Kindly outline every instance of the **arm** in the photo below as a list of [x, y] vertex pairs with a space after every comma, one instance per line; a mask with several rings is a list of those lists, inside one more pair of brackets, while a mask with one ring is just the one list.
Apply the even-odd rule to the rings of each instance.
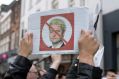
[[[6, 72], [6, 74], [4, 78], [5, 79], [26, 79], [27, 74], [32, 64], [33, 63], [29, 62], [31, 61], [26, 58], [31, 54], [32, 50], [32, 34], [28, 34], [30, 33], [26, 34], [26, 35], [20, 42], [20, 50], [18, 54], [18, 57], [17, 57], [15, 62], [14, 63], [10, 65], [8, 72]], [[56, 56], [58, 55], [54, 56], [56, 55], [52, 56], [53, 63], [52, 64], [50, 68], [46, 74], [41, 77], [41, 79], [55, 79], [55, 77], [57, 73], [57, 69], [61, 61], [61, 56]]]
[[55, 79], [55, 78], [57, 74], [57, 70], [53, 69], [54, 68], [49, 68], [49, 69], [46, 74], [45, 74], [40, 78], [43, 79]]
[[93, 60], [93, 56], [97, 50], [99, 46], [99, 45], [95, 38], [93, 36], [92, 38], [92, 33], [88, 31], [89, 32], [82, 31], [81, 34], [78, 45], [79, 45], [80, 52], [77, 58], [78, 59], [75, 59], [71, 66], [67, 75], [67, 79], [78, 79], [76, 78], [85, 79], [101, 79], [101, 75], [102, 71], [100, 68], [94, 67]]
[[101, 75], [102, 71], [99, 67], [95, 67], [91, 65], [84, 63], [79, 63], [79, 60], [78, 59], [74, 59], [72, 64], [70, 68], [69, 69], [68, 73], [67, 74], [67, 79], [79, 79], [77, 78], [82, 79], [101, 79]]
[[43, 75], [41, 79], [55, 79], [57, 74], [57, 71], [62, 59], [61, 55], [51, 55], [52, 61], [53, 62], [50, 67], [47, 73], [48, 74]]
[[83, 79], [101, 79], [102, 70], [100, 68], [96, 67], [93, 66], [85, 63], [79, 63], [79, 67], [78, 71], [79, 69], [78, 78]]
[[32, 64], [32, 62], [26, 58], [31, 54], [32, 50], [31, 52], [32, 46], [32, 34], [30, 33], [29, 35], [29, 33], [20, 41], [20, 44], [19, 48], [20, 46], [20, 50], [18, 54], [19, 54], [16, 58], [14, 63], [12, 64], [10, 64], [9, 69], [6, 73], [4, 77], [4, 79], [26, 79], [27, 74]]
[[14, 63], [12, 65], [11, 63], [8, 71], [5, 75], [4, 79], [26, 79], [27, 74], [32, 64], [31, 61], [30, 61], [25, 57], [18, 55]]

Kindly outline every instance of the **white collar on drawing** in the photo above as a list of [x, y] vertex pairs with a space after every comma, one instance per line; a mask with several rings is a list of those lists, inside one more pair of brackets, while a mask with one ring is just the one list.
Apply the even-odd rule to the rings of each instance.
[[52, 48], [58, 48], [63, 47], [61, 46], [65, 43], [63, 41], [59, 42], [56, 46], [52, 46]]

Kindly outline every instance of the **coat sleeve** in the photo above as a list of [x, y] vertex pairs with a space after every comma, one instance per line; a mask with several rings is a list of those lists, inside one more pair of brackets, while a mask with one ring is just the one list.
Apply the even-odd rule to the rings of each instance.
[[[21, 56], [17, 56], [17, 57], [14, 63], [12, 65], [11, 63], [8, 71], [7, 71], [4, 77], [4, 79], [26, 79], [27, 75], [27, 73], [28, 73], [30, 68], [32, 64], [32, 62], [26, 58]], [[51, 68], [50, 67], [46, 74], [41, 77], [40, 79], [55, 79], [57, 72], [55, 69]]]
[[45, 74], [39, 79], [55, 79], [57, 74], [57, 71], [55, 69], [51, 68], [50, 67], [46, 74]]
[[78, 65], [79, 61], [76, 59], [74, 59], [70, 67], [66, 76], [66, 79], [77, 79], [78, 69]]
[[4, 77], [4, 79], [26, 79], [27, 75], [27, 73], [28, 73], [30, 68], [32, 64], [32, 62], [26, 58], [22, 56], [17, 56], [17, 58], [16, 58], [14, 63], [12, 64], [10, 64], [9, 69], [6, 73]]
[[101, 79], [102, 78], [101, 74], [102, 76], [102, 71], [99, 67], [95, 67], [84, 63], [79, 63], [79, 67], [78, 78], [81, 79]]
[[83, 63], [79, 63], [78, 59], [75, 59], [72, 64], [68, 72], [66, 77], [68, 78], [66, 79], [101, 79], [102, 70], [98, 67], [96, 67]]

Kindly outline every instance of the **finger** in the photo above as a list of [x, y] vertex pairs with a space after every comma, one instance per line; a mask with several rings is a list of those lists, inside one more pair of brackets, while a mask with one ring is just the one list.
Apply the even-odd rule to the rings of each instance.
[[23, 39], [21, 39], [19, 44], [20, 48], [22, 47], [22, 43]]
[[27, 33], [28, 41], [28, 45], [30, 42], [30, 33]]
[[29, 41], [29, 34], [27, 32], [25, 35], [25, 41], [28, 45]]
[[23, 37], [22, 40], [20, 42], [20, 50], [24, 49], [25, 45], [26, 47], [25, 43], [25, 39]]
[[33, 34], [31, 33], [29, 33], [29, 39], [28, 37], [29, 41], [29, 44], [32, 45], [33, 41]]
[[88, 36], [92, 35], [93, 37], [92, 32], [93, 31], [88, 31], [90, 30], [86, 31], [85, 30], [85, 35]]
[[24, 34], [24, 38], [26, 38], [28, 34], [28, 32], [27, 32]]
[[88, 32], [91, 36], [93, 34], [92, 31], [88, 31]]
[[25, 40], [23, 37], [20, 41], [20, 46], [23, 45], [23, 44]]
[[85, 33], [85, 32], [82, 28], [81, 30], [81, 35], [84, 35]]
[[93, 35], [89, 35], [89, 37], [92, 41], [96, 40]]
[[28, 32], [26, 35], [26, 38], [28, 38], [28, 43], [31, 44], [32, 42], [32, 37], [33, 37], [32, 33]]
[[33, 33], [29, 33], [31, 38], [33, 37]]

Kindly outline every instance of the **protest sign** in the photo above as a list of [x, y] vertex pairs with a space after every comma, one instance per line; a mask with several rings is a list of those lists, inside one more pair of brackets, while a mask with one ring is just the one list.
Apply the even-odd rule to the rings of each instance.
[[78, 40], [80, 36], [80, 33], [81, 29], [88, 29], [90, 25], [89, 24], [90, 14], [88, 10], [88, 8], [68, 8], [66, 9], [60, 9], [52, 10], [44, 12], [35, 13], [29, 16], [29, 21], [28, 19], [29, 25], [28, 30], [33, 33], [33, 54], [75, 54], [79, 51], [78, 46]]

